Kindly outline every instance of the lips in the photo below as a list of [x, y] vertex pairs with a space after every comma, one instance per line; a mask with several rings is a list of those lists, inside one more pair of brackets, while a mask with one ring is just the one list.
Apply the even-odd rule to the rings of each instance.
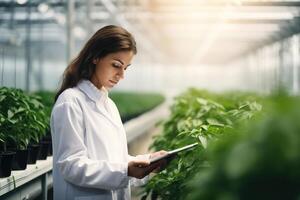
[[111, 83], [116, 84], [119, 82], [117, 81], [110, 80]]

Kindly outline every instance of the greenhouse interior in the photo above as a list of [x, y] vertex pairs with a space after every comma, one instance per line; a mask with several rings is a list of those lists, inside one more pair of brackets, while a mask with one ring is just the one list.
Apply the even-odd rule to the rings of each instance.
[[300, 195], [300, 52], [300, 0], [0, 0], [0, 200], [130, 200], [300, 200]]

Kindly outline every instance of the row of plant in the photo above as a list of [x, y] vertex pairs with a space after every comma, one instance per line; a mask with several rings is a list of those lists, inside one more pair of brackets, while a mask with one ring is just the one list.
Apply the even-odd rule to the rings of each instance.
[[[115, 102], [118, 108], [123, 122], [127, 121], [139, 115], [152, 109], [163, 102], [164, 101], [164, 97], [160, 94], [152, 93], [148, 93], [126, 92], [111, 92], [109, 95], [111, 99]], [[50, 115], [54, 100], [54, 95], [56, 95], [52, 92], [46, 91], [40, 91], [35, 93], [40, 96], [42, 98], [41, 100], [45, 106], [47, 115], [51, 116]]]
[[207, 155], [212, 167], [201, 172], [191, 183], [191, 190], [194, 193], [187, 199], [233, 199], [247, 199], [293, 200], [300, 199], [300, 173], [299, 169], [300, 165], [300, 126], [298, 122], [300, 115], [300, 98], [296, 97], [280, 96], [268, 97], [262, 113], [250, 121], [243, 124], [239, 124], [232, 132], [227, 132], [225, 137], [218, 141], [214, 142], [208, 150]]
[[300, 163], [300, 129], [297, 120], [300, 116], [299, 98], [289, 97], [285, 95], [269, 97], [265, 97], [237, 92], [222, 94], [213, 94], [208, 92], [192, 89], [177, 97], [171, 109], [171, 117], [163, 123], [163, 133], [156, 138], [152, 146], [153, 150], [172, 149], [195, 142], [199, 142], [198, 147], [193, 150], [179, 154], [164, 171], [153, 177], [144, 188], [144, 198], [151, 195], [152, 199], [202, 199], [206, 200], [215, 199], [237, 200], [242, 199], [296, 199], [300, 197], [300, 175], [299, 171]]
[[5, 177], [10, 176], [11, 170], [25, 170], [28, 164], [34, 164], [37, 159], [46, 159], [48, 152], [49, 143], [41, 140], [49, 126], [49, 117], [45, 114], [43, 105], [40, 101], [40, 97], [24, 93], [22, 90], [18, 89], [2, 87], [0, 90], [0, 160], [0, 177]]
[[130, 92], [112, 92], [110, 95], [111, 99], [115, 102], [118, 108], [123, 122], [127, 121], [138, 116], [139, 115], [148, 111], [152, 109], [163, 102], [164, 101], [164, 97], [160, 94], [152, 93], [148, 93], [142, 92], [144, 93]]

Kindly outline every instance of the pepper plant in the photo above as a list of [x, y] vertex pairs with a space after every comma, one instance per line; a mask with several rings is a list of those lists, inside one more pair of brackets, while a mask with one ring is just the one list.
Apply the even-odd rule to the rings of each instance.
[[30, 141], [38, 142], [40, 138], [44, 135], [46, 127], [48, 126], [46, 116], [44, 112], [44, 106], [40, 102], [38, 96], [30, 95], [25, 93], [19, 89], [2, 87], [0, 90], [0, 110], [1, 116], [0, 133], [2, 134], [4, 142], [13, 141], [18, 149], [26, 149]]
[[300, 114], [300, 98], [279, 95], [275, 97], [268, 98], [268, 105], [265, 106], [264, 113], [259, 117], [245, 124], [240, 124], [232, 132], [228, 133], [221, 139], [213, 143], [208, 149], [208, 157], [211, 164], [211, 167], [201, 171], [194, 177], [190, 183], [189, 194], [183, 199], [188, 199], [197, 200], [201, 199], [210, 200], [223, 200], [221, 199], [236, 200], [241, 199], [246, 200], [251, 199], [262, 200], [270, 199], [275, 200], [296, 200], [300, 198], [300, 174], [299, 170], [300, 166], [300, 126], [299, 122]]
[[168, 150], [174, 149], [195, 142], [201, 143], [197, 148], [191, 151], [182, 153], [175, 158], [166, 169], [151, 179], [145, 187], [145, 193], [144, 198], [151, 194], [153, 199], [159, 198], [164, 199], [184, 199], [188, 191], [187, 182], [204, 169], [208, 168], [210, 164], [207, 158], [206, 151], [207, 146], [213, 141], [217, 140], [222, 137], [225, 133], [234, 130], [236, 124], [249, 120], [262, 109], [262, 106], [254, 100], [253, 95], [243, 94], [234, 95], [230, 94], [224, 95], [220, 95], [209, 93], [205, 91], [199, 91], [195, 89], [191, 89], [176, 98], [171, 110], [171, 116], [163, 125], [163, 134], [156, 137], [152, 147], [155, 151], [163, 149]]

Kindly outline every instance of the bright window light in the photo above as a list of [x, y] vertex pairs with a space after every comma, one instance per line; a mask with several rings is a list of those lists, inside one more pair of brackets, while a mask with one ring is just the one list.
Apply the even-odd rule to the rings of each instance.
[[63, 25], [65, 25], [66, 21], [66, 19], [64, 15], [60, 13], [56, 13], [55, 16], [55, 18], [58, 24]]
[[37, 8], [40, 13], [46, 13], [49, 9], [49, 8], [48, 4], [44, 3], [42, 3], [38, 5], [38, 8]]
[[77, 27], [74, 27], [73, 31], [75, 32], [73, 32], [75, 37], [79, 39], [84, 39], [87, 35], [86, 31], [81, 27], [79, 26], [75, 26]]
[[22, 4], [20, 5], [27, 3], [27, 0], [18, 0], [16, 1], [18, 4]]

